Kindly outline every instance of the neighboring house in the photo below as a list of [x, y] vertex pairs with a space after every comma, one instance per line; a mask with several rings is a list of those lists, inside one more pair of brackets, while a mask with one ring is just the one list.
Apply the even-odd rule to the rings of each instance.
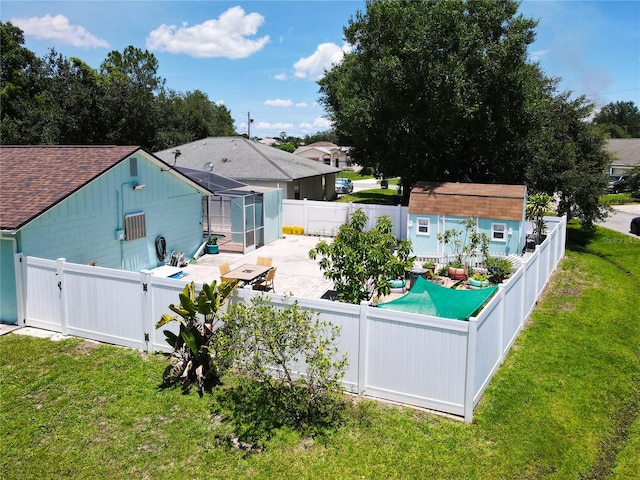
[[524, 185], [481, 184], [467, 183], [440, 183], [420, 182], [412, 188], [408, 209], [408, 239], [412, 242], [414, 255], [423, 256], [440, 256], [450, 254], [450, 249], [438, 241], [438, 235], [449, 229], [464, 230], [460, 221], [470, 217], [476, 221], [478, 231], [486, 233], [491, 240], [489, 250], [491, 255], [501, 255], [518, 254], [523, 250], [526, 240], [525, 212], [527, 197], [527, 191]]
[[606, 147], [607, 151], [613, 154], [614, 158], [613, 161], [609, 167], [608, 175], [616, 175], [627, 174], [635, 167], [640, 166], [640, 138], [630, 138], [628, 139], [609, 139], [608, 143]]
[[305, 159], [279, 149], [267, 146], [238, 136], [239, 137], [210, 137], [155, 153], [159, 157], [172, 165], [198, 170], [208, 170], [219, 175], [239, 181], [253, 186], [284, 189], [283, 199], [299, 199], [320, 200], [335, 197], [334, 181], [339, 169]]
[[209, 192], [156, 157], [136, 146], [2, 146], [0, 150], [0, 321], [17, 322], [16, 277], [15, 253], [49, 259], [66, 258], [68, 262], [135, 271], [153, 268], [163, 264], [156, 252], [156, 239], [163, 236], [168, 252], [181, 251], [187, 258], [193, 255], [203, 241], [202, 222], [202, 197]]
[[352, 167], [352, 162], [349, 153], [349, 147], [340, 147], [330, 142], [322, 141], [299, 147], [293, 152], [296, 155], [321, 163], [339, 168]]

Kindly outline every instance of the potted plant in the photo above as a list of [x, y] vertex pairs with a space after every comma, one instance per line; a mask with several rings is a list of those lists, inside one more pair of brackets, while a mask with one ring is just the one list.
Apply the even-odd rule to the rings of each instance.
[[426, 261], [422, 263], [422, 267], [425, 268], [429, 272], [427, 276], [431, 276], [435, 274], [434, 273], [436, 265], [434, 262], [428, 261]]
[[432, 282], [439, 285], [443, 285], [444, 284], [444, 280], [441, 276], [434, 274], [428, 279]]
[[489, 275], [485, 273], [477, 272], [474, 272], [469, 279], [469, 284], [474, 287], [487, 287], [489, 284]]
[[209, 240], [206, 246], [206, 250], [208, 254], [218, 254], [219, 252], [219, 247], [217, 243], [217, 236], [210, 236]]
[[460, 280], [466, 278], [465, 269], [463, 264], [459, 261], [453, 261], [448, 263], [448, 275], [450, 279], [456, 280]]

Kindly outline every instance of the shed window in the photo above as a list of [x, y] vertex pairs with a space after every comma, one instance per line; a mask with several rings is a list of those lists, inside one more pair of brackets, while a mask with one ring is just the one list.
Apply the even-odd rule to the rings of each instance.
[[506, 235], [507, 227], [505, 223], [491, 223], [491, 238], [493, 241], [506, 242]]
[[430, 219], [428, 218], [418, 218], [416, 219], [417, 225], [417, 230], [416, 234], [419, 235], [429, 235], [430, 233]]

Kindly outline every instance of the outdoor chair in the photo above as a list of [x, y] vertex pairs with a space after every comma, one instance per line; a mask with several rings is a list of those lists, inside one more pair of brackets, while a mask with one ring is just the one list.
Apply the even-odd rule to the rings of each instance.
[[226, 262], [220, 265], [219, 264], [220, 276], [220, 281], [222, 282], [226, 281], [231, 280], [230, 278], [223, 276], [231, 271], [229, 263]]
[[272, 264], [272, 258], [270, 257], [260, 257], [260, 255], [257, 259], [257, 264], [263, 266], [271, 266]]
[[255, 290], [259, 290], [266, 291], [273, 290], [275, 294], [274, 279], [277, 267], [274, 267], [268, 271], [264, 279], [254, 283], [253, 288]]

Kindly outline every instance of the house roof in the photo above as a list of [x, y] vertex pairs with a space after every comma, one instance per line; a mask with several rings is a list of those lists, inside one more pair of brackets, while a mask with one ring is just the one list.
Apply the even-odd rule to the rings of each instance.
[[526, 195], [526, 187], [521, 185], [456, 183], [419, 182], [412, 188], [408, 210], [409, 214], [427, 214], [499, 219], [506, 220], [522, 220], [524, 206]]
[[631, 167], [640, 165], [640, 138], [629, 138], [627, 139], [609, 139], [606, 149], [615, 155], [615, 158], [612, 164], [622, 166], [629, 166]]
[[[154, 154], [170, 164], [201, 171], [206, 163], [211, 162], [213, 166], [213, 173], [247, 183], [258, 181], [271, 181], [288, 182], [293, 180], [340, 172], [339, 169], [268, 146], [239, 137], [210, 137], [158, 152]], [[177, 157], [175, 151], [181, 152]]]
[[[0, 146], [0, 230], [13, 231], [18, 230], [86, 185], [135, 153], [141, 153], [149, 160], [164, 168], [169, 166], [138, 146], [85, 146], [29, 146]], [[208, 193], [206, 189], [180, 172], [167, 168], [167, 170], [203, 193]]]
[[57, 204], [85, 185], [140, 149], [138, 146], [1, 146], [0, 151], [0, 230], [16, 230]]
[[247, 186], [244, 183], [212, 173], [208, 171], [191, 169], [182, 167], [176, 167], [177, 170], [207, 190], [212, 193], [217, 193]]

